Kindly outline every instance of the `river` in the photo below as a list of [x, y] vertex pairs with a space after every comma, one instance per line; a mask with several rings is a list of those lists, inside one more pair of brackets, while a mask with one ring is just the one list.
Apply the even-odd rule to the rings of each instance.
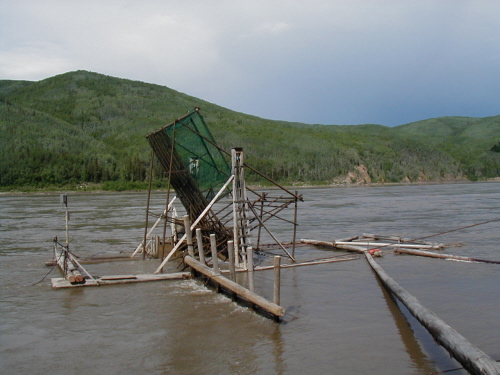
[[[39, 195], [0, 195], [0, 364], [2, 374], [382, 374], [431, 374], [460, 367], [411, 315], [384, 289], [364, 259], [352, 261], [286, 269], [282, 271], [281, 303], [288, 311], [282, 323], [278, 324], [207, 289], [199, 281], [183, 280], [54, 290], [50, 284], [50, 277], [60, 277], [58, 271], [43, 264], [52, 258], [52, 237], [64, 238], [64, 211], [57, 194]], [[450, 230], [500, 218], [500, 183], [464, 183], [458, 184], [299, 189], [305, 200], [299, 204], [298, 237], [328, 241], [366, 233], [384, 234], [415, 238], [444, 233], [427, 240], [462, 245], [445, 249], [446, 253], [499, 261], [499, 221], [455, 231]], [[500, 360], [500, 265], [462, 262], [389, 253], [376, 260], [387, 273], [422, 303], [493, 359]], [[81, 256], [127, 254], [133, 251], [142, 238], [146, 193], [69, 193], [71, 249]], [[85, 266], [95, 275], [153, 272], [158, 265], [158, 260], [107, 263]], [[272, 299], [273, 270], [257, 272], [255, 286], [259, 294]], [[297, 246], [297, 259], [316, 259], [333, 255], [332, 251], [306, 246]], [[152, 197], [152, 211], [163, 211], [165, 194], [157, 192]], [[177, 270], [172, 263], [166, 270]], [[462, 369], [451, 374], [465, 374]], [[282, 229], [275, 227], [280, 237]]]

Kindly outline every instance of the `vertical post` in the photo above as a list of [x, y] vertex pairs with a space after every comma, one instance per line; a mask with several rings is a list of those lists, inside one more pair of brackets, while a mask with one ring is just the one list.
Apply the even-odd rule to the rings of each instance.
[[247, 262], [248, 268], [249, 286], [249, 290], [253, 292], [254, 292], [254, 272], [253, 253], [253, 249], [250, 245], [248, 248], [247, 246]]
[[159, 261], [163, 260], [165, 244], [164, 242], [162, 245], [161, 238], [158, 234], [156, 237], [157, 246], [158, 250], [158, 258], [161, 260]]
[[67, 194], [63, 194], [60, 196], [61, 202], [65, 207], [65, 223], [66, 243], [66, 247], [68, 250], [69, 246], [69, 216], [68, 203], [68, 199]]
[[146, 245], [148, 229], [149, 209], [150, 205], [151, 191], [152, 182], [153, 168], [154, 157], [154, 153], [152, 150], [151, 155], [151, 157], [149, 175], [148, 194], [147, 201], [146, 214], [145, 225], [143, 241], [143, 246], [142, 259], [144, 260], [146, 256]]
[[234, 245], [233, 241], [228, 241], [227, 243], [229, 259], [229, 267], [231, 279], [234, 281], [235, 277], [235, 261], [234, 263], [235, 256], [234, 249]]
[[264, 206], [264, 201], [266, 194], [267, 193], [263, 192], [260, 199], [260, 217], [258, 229], [257, 239], [257, 243], [256, 248], [259, 249], [260, 249], [260, 243], [262, 226], [261, 222], [262, 222]]
[[275, 276], [274, 285], [274, 303], [278, 305], [280, 304], [280, 271], [281, 265], [280, 267], [281, 260], [281, 256], [275, 256], [274, 259], [274, 278]]
[[243, 263], [243, 267], [247, 269], [247, 254], [246, 249], [249, 245], [249, 235], [247, 211], [248, 211], [248, 206], [245, 181], [244, 176], [244, 164], [243, 160], [244, 156], [242, 148], [232, 148], [231, 151], [233, 183], [233, 219], [234, 225], [233, 230], [234, 234], [235, 260], [237, 266], [240, 266], [239, 261], [239, 254], [241, 254], [241, 259]]
[[294, 208], [294, 221], [293, 223], [294, 227], [292, 243], [292, 257], [295, 258], [296, 237], [297, 227], [297, 214], [298, 206], [297, 201], [298, 191], [295, 191]]
[[233, 240], [235, 255], [235, 263], [238, 268], [240, 266], [239, 257], [239, 223], [237, 214], [238, 210], [237, 202], [238, 198], [239, 171], [237, 167], [237, 156], [236, 149], [232, 148], [231, 150], [232, 166], [232, 175], [234, 176], [233, 183], [233, 190], [232, 188], [233, 197]]
[[194, 251], [192, 235], [190, 220], [188, 215], [184, 215], [183, 218], [184, 226], [186, 235], [188, 250], [188, 254], [192, 257], [194, 258]]
[[202, 232], [201, 228], [198, 228], [196, 229], [197, 245], [199, 255], [199, 259], [202, 264], [205, 264], [205, 257], [203, 245]]
[[213, 270], [216, 274], [220, 274], [220, 271], [218, 263], [217, 251], [216, 242], [216, 238], [215, 234], [210, 234], [211, 251], [212, 255]]

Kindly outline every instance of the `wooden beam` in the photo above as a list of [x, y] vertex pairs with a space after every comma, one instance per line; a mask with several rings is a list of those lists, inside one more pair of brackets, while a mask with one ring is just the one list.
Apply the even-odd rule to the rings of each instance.
[[238, 296], [250, 302], [276, 317], [281, 317], [285, 315], [285, 310], [283, 307], [271, 302], [264, 298], [221, 275], [216, 274], [212, 269], [193, 258], [188, 255], [184, 257], [184, 262], [195, 271], [202, 274], [213, 282], [225, 288], [234, 293]]
[[454, 255], [437, 253], [427, 251], [417, 250], [399, 249], [395, 249], [395, 252], [421, 256], [439, 258], [446, 259], [466, 261], [487, 263], [500, 264], [500, 261], [495, 261], [480, 259]]
[[406, 238], [398, 236], [389, 236], [374, 234], [364, 233], [363, 236], [365, 238], [371, 238], [381, 240], [388, 240], [399, 241], [409, 243], [411, 243], [429, 245], [439, 246], [441, 248], [445, 248], [446, 246], [445, 244], [441, 243], [435, 244], [437, 243], [433, 243], [426, 241], [422, 241], [422, 240]]
[[301, 243], [317, 246], [329, 247], [330, 248], [338, 249], [355, 252], [360, 253], [364, 253], [369, 250], [366, 250], [368, 249], [362, 247], [349, 244], [341, 245], [338, 244], [334, 241], [331, 242], [315, 240], [303, 239], [301, 239]]
[[351, 245], [353, 244], [357, 246], [367, 246], [372, 248], [375, 247], [397, 247], [401, 248], [420, 249], [438, 249], [443, 248], [439, 245], [435, 245], [413, 244], [394, 243], [382, 242], [369, 242], [365, 241], [365, 242], [358, 241], [354, 242], [342, 241], [332, 241], [336, 245]]

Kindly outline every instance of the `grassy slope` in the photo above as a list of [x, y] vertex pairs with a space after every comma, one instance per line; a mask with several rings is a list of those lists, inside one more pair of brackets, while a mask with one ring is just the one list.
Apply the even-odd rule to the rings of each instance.
[[[459, 177], [463, 171], [472, 179], [498, 176], [500, 168], [497, 154], [485, 152], [500, 139], [500, 116], [481, 119], [475, 118], [449, 117], [426, 120], [393, 128], [377, 125], [339, 126], [310, 125], [268, 120], [232, 111], [162, 86], [115, 78], [85, 71], [67, 73], [37, 82], [17, 81], [0, 81], [0, 91], [1, 171], [3, 175], [10, 173], [11, 179], [2, 178], [2, 185], [30, 184], [30, 175], [42, 186], [45, 180], [60, 183], [66, 178], [75, 181], [144, 180], [150, 150], [144, 136], [197, 106], [202, 108], [202, 114], [219, 144], [226, 149], [235, 146], [244, 146], [250, 163], [279, 182], [290, 183], [295, 181], [328, 183], [335, 179], [340, 179], [360, 164], [366, 165], [373, 181], [398, 182], [408, 177], [412, 180], [423, 178], [438, 180], [449, 176]], [[54, 175], [62, 170], [66, 176], [58, 180]], [[83, 165], [80, 175], [73, 170]], [[27, 155], [25, 146], [29, 147], [31, 155]]]

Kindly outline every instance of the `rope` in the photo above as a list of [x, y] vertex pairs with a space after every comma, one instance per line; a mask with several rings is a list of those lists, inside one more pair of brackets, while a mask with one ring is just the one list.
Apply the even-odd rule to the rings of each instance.
[[[461, 227], [456, 228], [442, 232], [437, 233], [426, 236], [414, 238], [413, 239], [409, 241], [404, 242], [408, 242], [425, 239], [445, 234], [465, 229], [494, 222], [500, 221], [500, 218], [495, 218], [497, 219], [494, 219]], [[395, 244], [391, 244], [380, 246], [375, 246], [378, 244], [374, 243], [373, 242], [373, 246], [379, 249], [382, 249], [386, 247], [391, 247], [395, 246]], [[393, 252], [389, 250], [388, 249], [387, 253]], [[367, 248], [372, 247], [367, 245], [366, 245]], [[355, 244], [355, 242], [352, 243]]]
[[57, 264], [57, 260], [60, 259], [63, 253], [61, 253], [57, 259], [54, 256], [53, 260], [53, 264], [49, 271], [42, 279], [37, 282], [31, 285], [34, 286], [40, 283], [45, 280], [45, 279], [54, 269]]
[[417, 240], [424, 239], [432, 237], [449, 233], [461, 230], [466, 229], [473, 227], [490, 223], [498, 221], [500, 221], [500, 218], [496, 218], [498, 219], [494, 219], [482, 222], [469, 225], [457, 228], [442, 232], [434, 234], [427, 236], [416, 238], [413, 240]]
[[52, 272], [55, 267], [55, 266], [57, 263], [58, 262], [54, 262], [54, 263], [47, 274], [40, 280], [37, 282], [32, 284], [32, 286], [34, 286], [40, 283], [45, 280], [46, 277]]

